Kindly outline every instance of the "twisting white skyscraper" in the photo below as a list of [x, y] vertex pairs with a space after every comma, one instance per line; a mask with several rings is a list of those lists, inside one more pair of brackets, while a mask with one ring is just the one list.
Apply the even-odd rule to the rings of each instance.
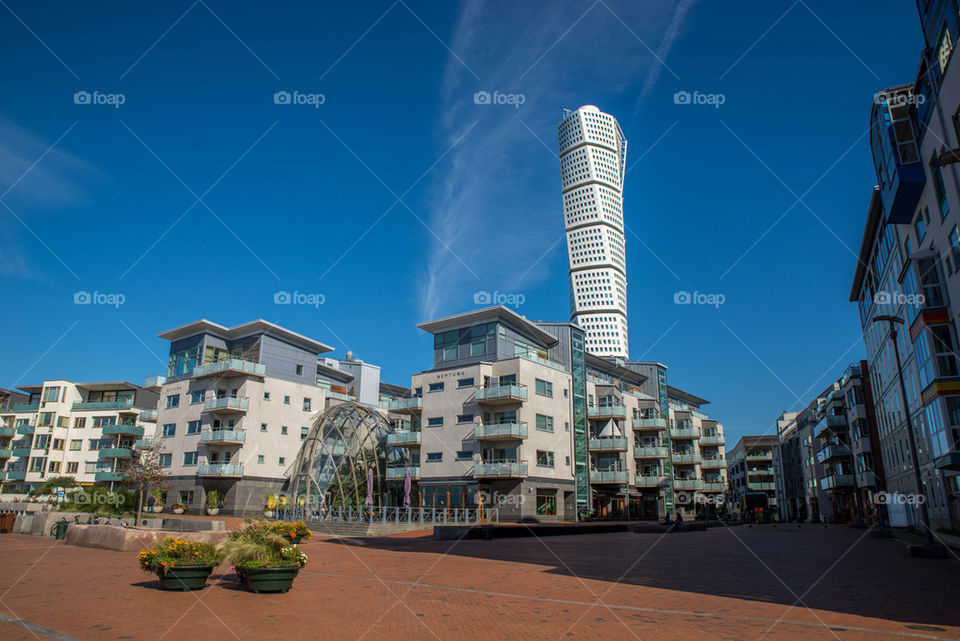
[[585, 329], [587, 339], [586, 350], [597, 355], [628, 358], [627, 289], [622, 188], [625, 167], [626, 141], [617, 119], [588, 104], [566, 114], [558, 128], [562, 192], [569, 265], [571, 320]]

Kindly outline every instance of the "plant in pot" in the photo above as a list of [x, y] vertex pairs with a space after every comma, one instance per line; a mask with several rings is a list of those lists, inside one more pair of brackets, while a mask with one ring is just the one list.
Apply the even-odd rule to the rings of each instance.
[[306, 565], [307, 557], [298, 548], [281, 535], [271, 531], [271, 526], [265, 521], [259, 520], [249, 522], [241, 529], [231, 532], [228, 539], [221, 545], [220, 550], [223, 559], [232, 563], [238, 576], [246, 582], [248, 589], [255, 593], [268, 592], [288, 592], [300, 569]]
[[271, 524], [270, 529], [272, 532], [280, 535], [287, 539], [291, 544], [298, 544], [302, 541], [311, 538], [312, 532], [303, 521], [299, 520], [295, 522], [289, 522], [279, 521]]
[[179, 502], [172, 505], [172, 509], [173, 513], [178, 514], [182, 514], [185, 512], [186, 506]]
[[151, 510], [154, 513], [160, 513], [163, 511], [164, 501], [164, 492], [159, 489], [153, 489], [150, 494], [154, 500]]
[[206, 498], [206, 513], [212, 516], [218, 514], [220, 507], [220, 499], [219, 492], [215, 489], [208, 491]]
[[263, 512], [265, 518], [273, 518], [274, 516], [277, 505], [277, 499], [276, 495], [268, 494], [265, 497], [265, 504]]
[[167, 537], [152, 547], [141, 550], [138, 554], [138, 562], [144, 571], [157, 574], [161, 589], [189, 591], [203, 588], [211, 572], [220, 563], [220, 554], [213, 545], [172, 537]]

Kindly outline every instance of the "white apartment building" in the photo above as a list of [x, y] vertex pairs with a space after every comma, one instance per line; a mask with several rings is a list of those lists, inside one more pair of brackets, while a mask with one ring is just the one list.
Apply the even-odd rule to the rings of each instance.
[[130, 459], [138, 440], [152, 436], [156, 419], [157, 391], [122, 381], [81, 383], [64, 380], [47, 380], [40, 384], [20, 387], [23, 402], [9, 404], [0, 411], [0, 463], [3, 467], [3, 482], [13, 490], [24, 491], [40, 487], [49, 476], [71, 476], [84, 485], [122, 482], [123, 461]]
[[626, 140], [616, 118], [588, 104], [567, 114], [558, 127], [558, 137], [563, 204], [569, 268], [571, 320], [586, 330], [586, 348], [588, 352], [602, 356], [628, 358], [627, 286], [623, 208], [623, 180], [625, 169]]

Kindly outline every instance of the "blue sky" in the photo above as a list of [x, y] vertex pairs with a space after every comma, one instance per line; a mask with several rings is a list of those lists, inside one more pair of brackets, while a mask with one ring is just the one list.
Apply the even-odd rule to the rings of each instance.
[[[592, 103], [617, 117], [629, 141], [625, 196], [631, 356], [667, 363], [670, 383], [712, 400], [707, 410], [727, 426], [728, 439], [769, 430], [780, 411], [797, 407], [863, 354], [856, 311], [847, 298], [873, 177], [866, 132], [873, 93], [914, 78], [922, 44], [914, 3], [897, 0], [873, 2], [472, 2], [254, 3], [250, 2], [48, 3], [8, 0], [0, 12], [0, 47], [9, 63], [0, 70], [0, 272], [6, 304], [0, 386], [13, 386], [53, 378], [135, 380], [164, 370], [166, 346], [156, 333], [201, 317], [230, 325], [263, 317], [382, 365], [384, 380], [402, 384], [430, 364], [430, 338], [414, 326], [424, 319], [473, 309], [476, 291], [523, 295], [518, 310], [531, 319], [567, 319], [569, 304], [555, 135], [563, 109]], [[673, 304], [679, 290], [724, 296], [721, 306]], [[277, 291], [323, 295], [321, 305], [275, 305]], [[476, 105], [477, 90], [522, 96], [522, 105]], [[723, 105], [674, 103], [680, 91], [722, 95]], [[73, 303], [77, 291], [123, 296], [121, 305]], [[274, 104], [275, 93], [297, 93], [305, 104]], [[78, 91], [103, 104], [75, 104]]]

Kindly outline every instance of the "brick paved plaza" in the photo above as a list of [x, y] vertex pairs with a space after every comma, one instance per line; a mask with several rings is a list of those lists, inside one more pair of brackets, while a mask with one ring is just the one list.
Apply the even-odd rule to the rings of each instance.
[[0, 639], [142, 639], [157, 640], [270, 639], [510, 640], [617, 639], [693, 640], [698, 639], [819, 639], [823, 640], [960, 639], [960, 562], [912, 559], [906, 555], [903, 542], [866, 537], [863, 529], [767, 526], [660, 535], [626, 533], [483, 541], [442, 542], [418, 535], [373, 539], [316, 538], [302, 547], [311, 560], [287, 595], [254, 595], [239, 585], [227, 567], [214, 572], [209, 588], [193, 593], [159, 591], [155, 578], [138, 570], [134, 554], [73, 547], [45, 539], [13, 535], [0, 536]]

